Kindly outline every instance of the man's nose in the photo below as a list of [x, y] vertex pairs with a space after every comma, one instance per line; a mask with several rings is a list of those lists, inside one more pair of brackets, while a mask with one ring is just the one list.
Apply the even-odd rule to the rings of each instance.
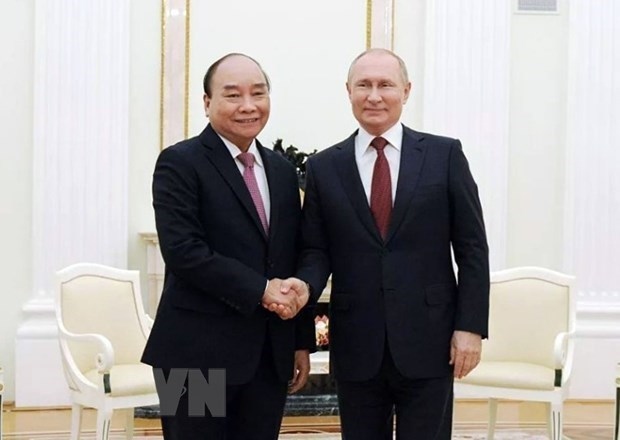
[[245, 96], [247, 97], [243, 97], [240, 107], [241, 112], [242, 111], [252, 111], [256, 109], [256, 104], [254, 98], [251, 96]]
[[382, 99], [378, 89], [375, 85], [375, 87], [372, 87], [368, 96], [368, 100], [372, 102], [377, 102], [381, 100]]

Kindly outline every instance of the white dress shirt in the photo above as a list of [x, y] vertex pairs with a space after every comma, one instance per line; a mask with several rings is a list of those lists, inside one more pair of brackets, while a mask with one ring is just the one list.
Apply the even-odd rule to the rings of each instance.
[[[256, 145], [256, 141], [253, 140], [247, 152], [253, 154], [255, 159], [254, 172], [263, 203], [267, 220], [270, 222], [270, 200], [268, 183], [265, 168], [260, 154]], [[225, 145], [233, 158], [242, 176], [245, 168], [242, 162], [236, 157], [243, 152], [234, 144], [225, 138], [220, 136]]]
[[[370, 206], [370, 198], [373, 172], [377, 154], [376, 149], [369, 144], [376, 136], [371, 135], [366, 131], [361, 126], [355, 139], [355, 158], [358, 170], [367, 198], [368, 202]], [[393, 126], [380, 136], [389, 142], [384, 151], [390, 170], [392, 197], [392, 205], [394, 202], [397, 186], [400, 165], [403, 131], [403, 125], [399, 122]]]

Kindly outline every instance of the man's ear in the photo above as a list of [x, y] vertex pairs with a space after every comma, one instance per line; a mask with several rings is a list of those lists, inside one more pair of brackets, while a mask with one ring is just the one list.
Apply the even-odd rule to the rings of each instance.
[[203, 96], [204, 108], [206, 117], [209, 117], [209, 109], [211, 101], [208, 95], [205, 93]]
[[407, 101], [410, 95], [410, 94], [412, 87], [412, 83], [410, 82], [408, 82], [405, 88], [404, 93], [405, 91], [404, 95], [403, 104], [406, 104]]

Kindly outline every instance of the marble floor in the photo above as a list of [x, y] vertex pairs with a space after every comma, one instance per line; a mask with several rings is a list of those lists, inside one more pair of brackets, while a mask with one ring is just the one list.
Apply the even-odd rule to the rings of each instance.
[[[3, 440], [63, 440], [68, 439], [70, 424], [70, 409], [32, 410], [17, 409], [7, 406], [3, 415]], [[565, 406], [565, 435], [571, 440], [613, 440], [614, 402], [588, 402], [568, 401]], [[496, 440], [533, 440], [546, 439], [544, 424], [545, 411], [543, 405], [523, 402], [500, 402]], [[332, 440], [339, 439], [337, 416], [327, 417], [286, 417], [283, 423], [281, 440]], [[486, 403], [478, 401], [457, 401], [455, 408], [455, 433], [452, 440], [485, 440]], [[157, 440], [161, 438], [159, 419], [135, 418], [135, 440]], [[84, 440], [92, 439], [95, 417], [94, 411], [87, 410], [84, 415], [83, 428], [85, 432]], [[112, 426], [113, 440], [124, 438], [122, 430], [125, 415], [116, 411]]]
[[[612, 440], [613, 434], [611, 429], [573, 428], [565, 431], [565, 440]], [[519, 430], [509, 429], [496, 432], [495, 436], [495, 440], [548, 440], [549, 437], [543, 431], [538, 429], [532, 430]], [[8, 434], [4, 436], [4, 440], [69, 440], [69, 433], [64, 432], [62, 433], [34, 433]], [[340, 433], [326, 433], [322, 434], [304, 433], [298, 434], [282, 434], [279, 440], [341, 440]], [[452, 440], [486, 440], [486, 434], [482, 431], [470, 432], [468, 431], [462, 432], [458, 430], [453, 435]], [[134, 440], [162, 440], [161, 433], [153, 433], [147, 434], [143, 432], [141, 435], [134, 435]], [[115, 430], [110, 435], [110, 440], [121, 440], [126, 438], [124, 432]], [[81, 437], [82, 440], [95, 440], [94, 433], [90, 432], [86, 432]]]

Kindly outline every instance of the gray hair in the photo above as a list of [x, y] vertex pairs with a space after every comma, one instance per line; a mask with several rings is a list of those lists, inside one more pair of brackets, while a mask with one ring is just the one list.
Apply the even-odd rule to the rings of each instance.
[[393, 57], [398, 61], [401, 72], [401, 74], [405, 84], [409, 82], [408, 72], [405, 64], [403, 60], [397, 55], [393, 52], [387, 49], [379, 48], [372, 48], [366, 50], [357, 56], [352, 62], [350, 66], [348, 71], [347, 80], [350, 81], [353, 68], [357, 61], [366, 55], [372, 53], [383, 53], [389, 55]]

